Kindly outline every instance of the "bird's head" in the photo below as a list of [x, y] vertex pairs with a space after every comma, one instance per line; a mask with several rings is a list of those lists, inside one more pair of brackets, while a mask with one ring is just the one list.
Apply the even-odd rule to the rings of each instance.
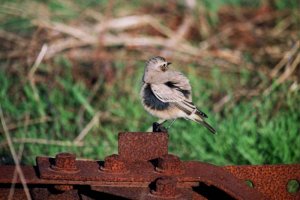
[[165, 58], [158, 56], [151, 58], [146, 62], [146, 69], [148, 72], [153, 71], [160, 72], [164, 72], [168, 70], [168, 65], [172, 64], [171, 63], [166, 61]]

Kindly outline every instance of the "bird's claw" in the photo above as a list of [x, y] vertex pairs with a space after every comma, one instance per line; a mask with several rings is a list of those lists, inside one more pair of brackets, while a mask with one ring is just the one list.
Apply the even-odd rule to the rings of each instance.
[[168, 128], [166, 128], [157, 122], [154, 122], [153, 125], [153, 132], [168, 132], [167, 129]]

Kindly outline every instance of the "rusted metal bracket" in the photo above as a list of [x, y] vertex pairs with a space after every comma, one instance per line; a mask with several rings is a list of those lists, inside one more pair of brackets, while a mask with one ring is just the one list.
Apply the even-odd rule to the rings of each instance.
[[[169, 199], [285, 199], [300, 199], [299, 191], [293, 195], [287, 192], [286, 185], [289, 180], [300, 180], [300, 164], [286, 165], [242, 166], [229, 166], [221, 167], [205, 163], [193, 161], [182, 161], [176, 156], [168, 153], [168, 133], [150, 133], [128, 132], [119, 134], [119, 147], [118, 154], [107, 156], [104, 161], [82, 160], [76, 160], [75, 154], [65, 153], [57, 154], [55, 158], [43, 157], [37, 157], [37, 166], [23, 166], [22, 168], [32, 199], [144, 199], [150, 200]], [[9, 193], [15, 170], [14, 166], [0, 166], [0, 199], [6, 199]], [[19, 180], [17, 178], [14, 199], [26, 199]], [[246, 180], [253, 182], [253, 188], [246, 185]]]

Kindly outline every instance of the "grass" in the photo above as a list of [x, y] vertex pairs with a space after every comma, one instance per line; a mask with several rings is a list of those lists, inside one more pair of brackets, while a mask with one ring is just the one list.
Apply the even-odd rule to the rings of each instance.
[[[102, 113], [99, 122], [84, 139], [84, 147], [37, 144], [25, 143], [23, 162], [33, 164], [37, 155], [48, 155], [53, 156], [60, 151], [68, 151], [76, 153], [80, 157], [96, 159], [102, 159], [108, 154], [116, 153], [117, 145], [117, 135], [119, 131], [145, 131], [156, 119], [148, 115], [141, 106], [139, 98], [139, 89], [142, 72], [143, 64], [138, 62], [132, 77], [122, 79], [123, 71], [127, 68], [118, 68], [117, 83], [113, 85], [105, 87], [99, 89], [98, 93], [102, 92], [102, 96], [98, 94], [90, 104], [87, 99], [90, 94], [89, 89], [82, 83], [74, 80], [70, 74], [67, 65], [65, 75], [55, 77], [56, 87], [48, 88], [46, 84], [39, 84], [37, 90], [40, 100], [35, 100], [34, 93], [28, 82], [24, 82], [21, 91], [14, 91], [15, 86], [20, 79], [7, 73], [0, 69], [0, 82], [1, 86], [0, 99], [8, 124], [24, 121], [25, 116], [34, 119], [47, 116], [51, 118], [50, 122], [31, 125], [24, 127], [19, 127], [11, 132], [13, 138], [35, 138], [59, 141], [73, 141], [81, 130], [79, 123], [84, 127], [98, 110]], [[259, 96], [249, 101], [244, 100], [230, 109], [225, 108], [222, 113], [212, 113], [211, 93], [216, 89], [214, 85], [219, 85], [216, 90], [230, 92], [229, 79], [217, 72], [213, 72], [214, 79], [205, 79], [201, 80], [193, 73], [188, 74], [193, 86], [195, 103], [201, 107], [204, 112], [208, 113], [210, 122], [218, 129], [218, 135], [211, 135], [207, 130], [195, 123], [179, 119], [170, 130], [170, 151], [178, 155], [185, 160], [199, 160], [220, 165], [229, 164], [255, 164], [294, 163], [300, 161], [300, 152], [295, 150], [300, 148], [300, 142], [299, 133], [300, 127], [298, 122], [300, 115], [296, 110], [300, 99], [299, 93], [285, 93], [288, 89], [284, 84], [268, 96]], [[84, 119], [80, 119], [79, 109], [82, 106], [85, 110]], [[274, 110], [278, 101], [284, 103], [279, 110]], [[1, 155], [8, 155], [6, 148], [1, 148]], [[19, 143], [14, 145], [18, 149]], [[127, 86], [124, 91], [123, 85]], [[101, 117], [108, 114], [108, 117]], [[218, 84], [214, 82], [218, 80]]]
[[[108, 57], [112, 54], [115, 59], [109, 61], [109, 67], [113, 74], [111, 80], [96, 70], [96, 64], [104, 66], [106, 62], [92, 63], [86, 63], [72, 60], [63, 52], [52, 59], [42, 62], [35, 74], [36, 81], [35, 86], [31, 85], [27, 75], [32, 65], [27, 65], [26, 60], [0, 59], [0, 104], [16, 150], [24, 147], [23, 151], [22, 164], [34, 164], [36, 156], [44, 155], [51, 156], [63, 151], [74, 152], [78, 157], [104, 160], [105, 156], [117, 152], [117, 138], [118, 132], [127, 131], [146, 131], [156, 119], [144, 111], [140, 102], [139, 93], [144, 64], [141, 60], [139, 53], [125, 49], [125, 53], [120, 52], [122, 47], [112, 47], [106, 49]], [[193, 90], [193, 100], [209, 117], [208, 121], [217, 129], [217, 134], [213, 135], [200, 125], [181, 119], [176, 121], [170, 131], [169, 151], [180, 156], [183, 160], [198, 160], [219, 165], [240, 164], [256, 164], [299, 163], [300, 159], [300, 122], [299, 103], [300, 99], [299, 88], [291, 89], [294, 80], [288, 80], [281, 84], [277, 84], [276, 80], [270, 80], [262, 70], [251, 70], [244, 66], [240, 66], [238, 73], [223, 71], [219, 64], [208, 69], [192, 62], [187, 65], [176, 60], [172, 66], [182, 71], [189, 77]], [[0, 29], [17, 34], [25, 40], [35, 41], [36, 28], [31, 22], [41, 14], [33, 13], [30, 8], [25, 14], [12, 17], [10, 13], [19, 2], [22, 6], [23, 1], [7, 1], [4, 7], [0, 7], [0, 12], [4, 13], [0, 18]], [[33, 1], [51, 13], [49, 20], [66, 23], [73, 22], [78, 18], [84, 18], [82, 13], [89, 9], [106, 12], [100, 1], [95, 1], [76, 3], [69, 1], [51, 1], [45, 2]], [[209, 1], [203, 1], [203, 5], [208, 9], [210, 25], [217, 26], [217, 10], [223, 5], [232, 5], [241, 6], [245, 0], [228, 0], [213, 4]], [[255, 89], [257, 78], [266, 89], [270, 84], [276, 86], [267, 94], [262, 93], [253, 97], [245, 95], [237, 100], [235, 96], [241, 89]], [[13, 163], [4, 136], [0, 133], [0, 163]], [[295, 8], [294, 1], [274, 1], [277, 9]], [[78, 146], [74, 142], [75, 138], [86, 128], [89, 123], [93, 125], [84, 139]], [[227, 95], [229, 99], [228, 105], [216, 112], [213, 111], [220, 98]], [[247, 52], [242, 55], [250, 62], [254, 63], [251, 53]], [[127, 11], [138, 9], [135, 5], [126, 5]], [[120, 1], [115, 1], [117, 8], [113, 11], [121, 10]], [[255, 1], [251, 6], [259, 6], [262, 1]], [[95, 122], [91, 121], [97, 113], [101, 113]], [[126, 54], [127, 59], [119, 59], [121, 54]], [[149, 49], [149, 53], [141, 56], [143, 59], [153, 52]], [[272, 60], [265, 63], [278, 63]], [[91, 24], [94, 19], [87, 19]], [[36, 52], [29, 52], [35, 57]], [[145, 5], [141, 2], [138, 6]], [[1, 47], [2, 53], [5, 48]], [[235, 69], [235, 65], [230, 68]]]

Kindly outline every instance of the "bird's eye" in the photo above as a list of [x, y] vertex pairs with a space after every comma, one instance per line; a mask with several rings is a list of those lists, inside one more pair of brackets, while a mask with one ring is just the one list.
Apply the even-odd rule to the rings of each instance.
[[167, 64], [163, 64], [162, 66], [161, 64], [161, 69], [162, 71], [166, 71], [168, 68]]

